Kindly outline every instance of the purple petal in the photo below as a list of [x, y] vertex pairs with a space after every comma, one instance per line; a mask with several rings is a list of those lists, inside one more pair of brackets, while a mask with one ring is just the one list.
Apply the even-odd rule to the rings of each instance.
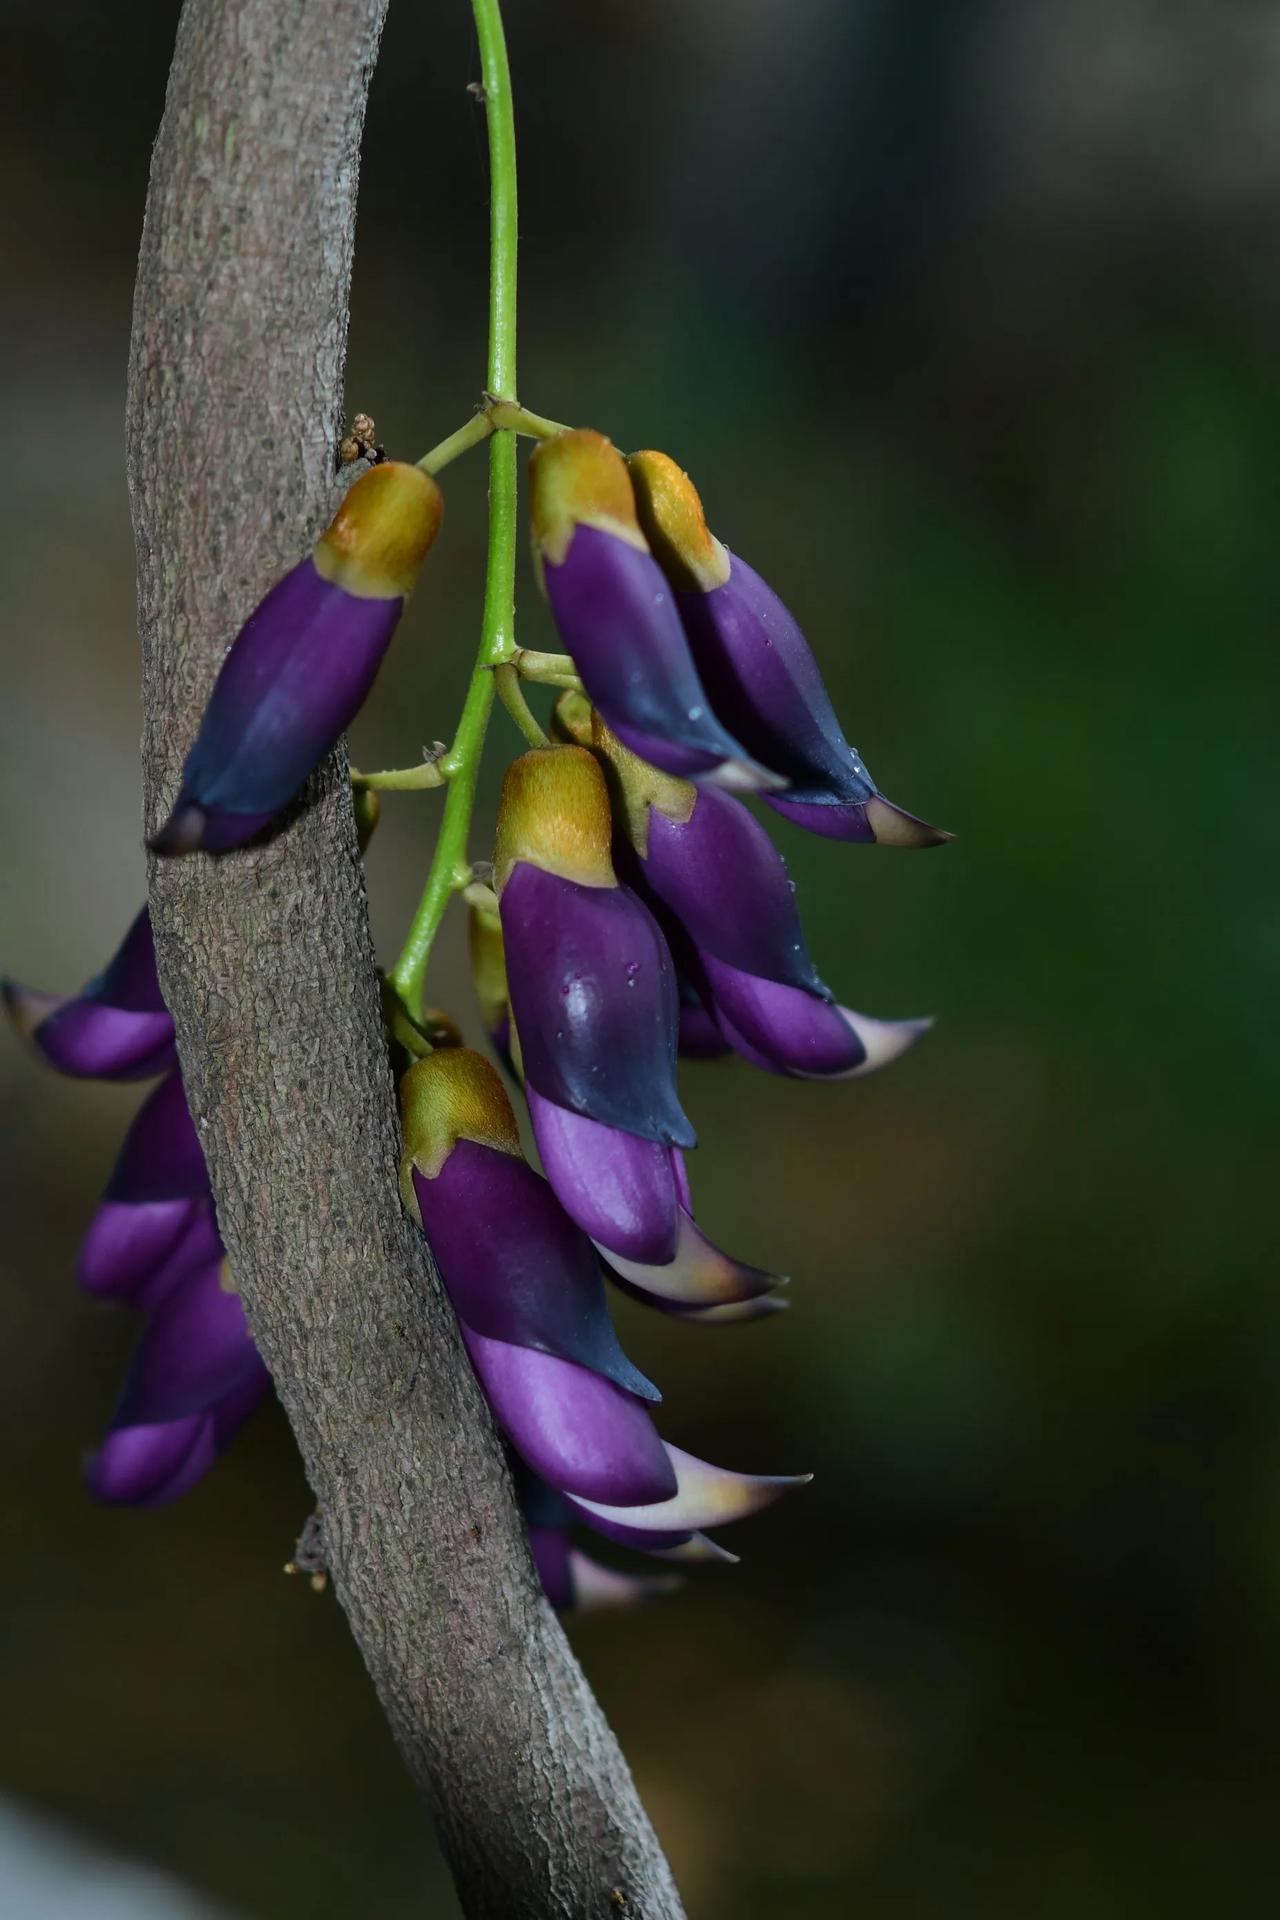
[[860, 1065], [866, 1056], [861, 1042], [839, 1008], [794, 986], [758, 978], [705, 954], [703, 964], [716, 1018], [728, 1038], [740, 1037], [777, 1071], [829, 1077], [845, 1074]]
[[544, 1100], [531, 1085], [525, 1090], [538, 1151], [554, 1194], [577, 1225], [597, 1244], [630, 1259], [661, 1263], [674, 1258], [678, 1239], [678, 1197], [670, 1150], [659, 1144], [603, 1125]]
[[567, 1489], [570, 1504], [588, 1521], [601, 1519], [647, 1532], [695, 1531], [729, 1523], [761, 1511], [791, 1489], [808, 1483], [812, 1476], [752, 1476], [719, 1469], [669, 1445], [666, 1449], [678, 1483], [674, 1495], [643, 1507], [603, 1503]]
[[109, 1434], [86, 1468], [86, 1481], [92, 1496], [106, 1503], [153, 1507], [168, 1503], [189, 1490], [210, 1467], [270, 1389], [270, 1376], [259, 1361], [256, 1370], [209, 1412], [162, 1423], [117, 1428]]
[[680, 1207], [677, 1248], [671, 1262], [642, 1264], [600, 1247], [613, 1273], [627, 1283], [629, 1289], [658, 1302], [699, 1309], [746, 1301], [771, 1292], [785, 1282], [778, 1276], [738, 1261], [725, 1254], [703, 1235], [686, 1209]]
[[87, 1292], [104, 1297], [129, 1299], [162, 1267], [179, 1245], [202, 1207], [198, 1197], [136, 1204], [106, 1200], [100, 1203], [81, 1244], [77, 1270], [78, 1282]]
[[808, 1079], [844, 1079], [861, 1076], [890, 1063], [916, 1043], [933, 1024], [929, 1018], [888, 1022], [816, 1000], [780, 983], [759, 981], [708, 958], [705, 971], [713, 993], [717, 1021], [733, 1046], [754, 1064], [772, 1072]]
[[402, 612], [404, 598], [364, 598], [324, 579], [308, 555], [268, 593], [237, 636], [219, 671], [198, 735], [185, 764], [181, 789], [169, 821], [151, 843], [157, 852], [189, 852], [198, 844], [213, 852], [245, 843], [293, 798], [312, 770], [329, 752], [365, 700]]
[[474, 1367], [499, 1427], [528, 1466], [557, 1490], [582, 1494], [623, 1508], [665, 1497], [675, 1487], [675, 1476], [653, 1424], [640, 1401], [601, 1376], [558, 1357], [475, 1334], [462, 1322], [462, 1334]]
[[200, 1196], [208, 1191], [208, 1177], [196, 1129], [188, 1108], [180, 1076], [175, 1072], [160, 1083], [146, 1099], [130, 1126], [106, 1192], [106, 1200], [136, 1203]]
[[222, 1265], [216, 1262], [195, 1270], [160, 1303], [150, 1320], [136, 1350], [113, 1424], [124, 1425], [170, 1421], [207, 1410], [256, 1375], [260, 1365], [238, 1296], [221, 1285]]
[[176, 1067], [172, 1020], [167, 1013], [150, 1014], [129, 1012], [84, 1001], [67, 1001], [32, 1034], [47, 1062], [57, 1070], [72, 1077], [122, 1081], [151, 1078]]
[[546, 591], [555, 622], [593, 704], [624, 741], [656, 767], [692, 778], [725, 772], [744, 785], [765, 787], [777, 784], [764, 769], [756, 766], [718, 720], [701, 682], [669, 585], [652, 555], [599, 528], [580, 524], [574, 531], [562, 565], [543, 564]]
[[777, 812], [809, 832], [846, 843], [869, 843], [915, 849], [941, 845], [953, 839], [954, 835], [930, 825], [877, 794], [864, 802], [844, 802], [808, 798], [800, 800], [772, 795], [764, 796]]
[[814, 789], [846, 801], [866, 800], [877, 788], [857, 754], [846, 741], [813, 655], [796, 621], [771, 588], [745, 562], [729, 554], [730, 578], [709, 591], [681, 591], [676, 599], [698, 668], [716, 709], [754, 755], [802, 790]]
[[643, 1398], [660, 1400], [658, 1390], [628, 1361], [617, 1340], [593, 1247], [560, 1206], [548, 1184], [522, 1158], [467, 1140], [458, 1141], [433, 1180], [414, 1169], [413, 1182], [423, 1226], [456, 1314], [473, 1332], [575, 1361]]
[[682, 995], [680, 1010], [678, 1050], [680, 1057], [692, 1059], [709, 1059], [722, 1057], [731, 1050], [711, 1013], [699, 1003], [687, 998]]
[[743, 971], [829, 998], [808, 954], [786, 865], [761, 824], [741, 804], [722, 792], [700, 792], [688, 822], [672, 822], [654, 806], [649, 810], [644, 872], [648, 886], [683, 925], [698, 948]]
[[6, 980], [0, 986], [6, 1006], [18, 1029], [31, 1039], [54, 1068], [71, 1076], [123, 1080], [148, 1077], [171, 1069], [175, 1062], [172, 1022], [159, 991], [149, 915], [145, 907], [136, 917], [110, 964], [74, 997], [47, 995]]
[[224, 1450], [270, 1390], [272, 1383], [270, 1373], [259, 1357], [255, 1369], [247, 1372], [240, 1385], [227, 1394], [213, 1409], [215, 1436], [219, 1452]]
[[216, 1454], [214, 1422], [206, 1413], [171, 1422], [120, 1427], [111, 1432], [87, 1464], [85, 1478], [91, 1496], [106, 1504], [159, 1505], [187, 1490], [212, 1464]]
[[167, 1012], [158, 980], [153, 936], [148, 907], [144, 906], [134, 918], [119, 947], [103, 971], [86, 984], [77, 998], [128, 1012], [156, 1014]]
[[639, 899], [625, 887], [587, 887], [520, 860], [503, 886], [501, 908], [512, 1016], [519, 1040], [526, 1082], [547, 1101], [649, 1140], [692, 1146], [695, 1138], [678, 1102], [675, 1079], [678, 1003], [672, 962], [658, 925]]
[[194, 1202], [194, 1214], [177, 1242], [164, 1260], [140, 1280], [131, 1295], [131, 1304], [147, 1312], [156, 1310], [169, 1294], [199, 1270], [220, 1264], [226, 1255], [217, 1227], [212, 1199]]

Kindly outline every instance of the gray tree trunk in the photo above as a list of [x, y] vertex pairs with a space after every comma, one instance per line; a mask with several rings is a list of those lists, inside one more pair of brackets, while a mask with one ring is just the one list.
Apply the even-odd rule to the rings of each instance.
[[[321, 1513], [332, 1579], [406, 1762], [433, 1815], [467, 1915], [569, 1920], [626, 1913], [675, 1920], [681, 1904], [616, 1742], [533, 1576], [501, 1452], [421, 1236], [402, 1216], [396, 1188], [397, 1128], [342, 752], [320, 768], [290, 826], [262, 850], [151, 864], [150, 895], [160, 973], [230, 1255], [252, 1329], [293, 1427]], [[262, 592], [307, 549], [332, 510], [362, 116], [387, 0], [186, 0], [153, 164], [136, 289], [128, 414], [128, 470], [136, 541], [143, 664], [145, 817], [149, 831], [163, 818], [223, 651]]]

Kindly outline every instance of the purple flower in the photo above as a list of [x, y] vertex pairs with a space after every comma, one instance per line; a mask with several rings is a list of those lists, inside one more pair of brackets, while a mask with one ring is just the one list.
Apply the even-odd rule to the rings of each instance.
[[556, 626], [593, 701], [627, 744], [654, 764], [689, 777], [737, 788], [760, 789], [784, 784], [753, 761], [717, 718], [699, 677], [672, 593], [641, 532], [625, 461], [606, 438], [586, 429], [562, 433], [541, 443], [531, 457], [530, 472], [535, 555]]
[[566, 1502], [589, 1525], [606, 1522], [614, 1539], [623, 1538], [618, 1529], [625, 1529], [641, 1538], [674, 1533], [697, 1533], [703, 1529], [728, 1524], [763, 1510], [794, 1488], [808, 1483], [812, 1476], [759, 1476], [742, 1474], [718, 1468], [668, 1444], [666, 1450], [676, 1483], [674, 1492], [664, 1500], [644, 1506], [636, 1504], [614, 1506], [569, 1494]]
[[288, 804], [363, 706], [426, 553], [438, 531], [443, 511], [439, 488], [419, 467], [386, 461], [357, 479], [315, 549], [270, 590], [236, 637], [218, 674], [170, 816], [150, 844], [159, 853], [221, 852], [252, 840]]
[[513, 1034], [538, 1148], [549, 1179], [562, 1205], [631, 1288], [656, 1304], [691, 1311], [737, 1303], [777, 1287], [778, 1278], [723, 1254], [696, 1228], [678, 1139], [690, 1139], [673, 1089], [677, 1009], [669, 954], [654, 920], [633, 894], [617, 885], [609, 851], [612, 828], [604, 782], [594, 756], [573, 744], [525, 755], [507, 772], [494, 874], [501, 889], [499, 927], [473, 929], [473, 963], [488, 1030], [507, 1046]]
[[629, 464], [640, 524], [673, 589], [690, 648], [714, 708], [752, 756], [786, 781], [785, 794], [766, 794], [770, 805], [797, 823], [826, 837], [907, 847], [934, 846], [952, 837], [898, 808], [881, 794], [857, 752], [847, 744], [813, 654], [792, 615], [759, 575], [720, 544], [709, 531], [697, 491], [669, 456], [648, 450], [630, 457]]
[[106, 1504], [152, 1507], [167, 1504], [191, 1489], [212, 1465], [270, 1390], [270, 1375], [259, 1360], [234, 1390], [199, 1412], [172, 1420], [115, 1426], [86, 1465], [86, 1484], [93, 1497]]
[[663, 1262], [674, 1256], [678, 1227], [677, 1194], [670, 1150], [695, 1138], [678, 1101], [674, 1076], [678, 1010], [674, 975], [665, 943], [648, 909], [617, 881], [609, 854], [612, 828], [604, 777], [590, 752], [572, 745], [526, 753], [508, 769], [503, 788], [495, 862], [512, 1022], [539, 1151], [557, 1197], [586, 1233], [632, 1259]]
[[0, 983], [5, 1005], [16, 1026], [57, 1070], [75, 1077], [120, 1080], [141, 1079], [169, 1071], [175, 1064], [172, 1021], [160, 994], [148, 909], [144, 907], [134, 920], [113, 960], [75, 996], [60, 997], [27, 988], [7, 979]]
[[406, 1205], [424, 1227], [455, 1311], [470, 1358], [498, 1426], [525, 1467], [555, 1492], [602, 1505], [606, 1515], [663, 1507], [680, 1493], [679, 1457], [659, 1438], [647, 1408], [657, 1393], [622, 1355], [611, 1326], [593, 1250], [521, 1155], [514, 1117], [497, 1072], [479, 1056], [462, 1048], [437, 1051], [413, 1065], [400, 1084], [405, 1147], [401, 1179]]
[[731, 795], [700, 789], [652, 769], [623, 746], [596, 717], [592, 737], [612, 784], [622, 870], [653, 904], [685, 976], [693, 982], [705, 1020], [747, 1058], [771, 1071], [800, 1077], [835, 1079], [866, 1073], [900, 1055], [928, 1029], [928, 1020], [881, 1021], [839, 1006], [817, 973], [807, 949], [785, 863], [760, 823]]
[[608, 1311], [598, 1261], [591, 1244], [565, 1213], [547, 1182], [524, 1160], [510, 1103], [494, 1070], [476, 1053], [461, 1047], [438, 1050], [409, 1070], [400, 1086], [406, 1149], [404, 1200], [425, 1231], [460, 1322], [471, 1336], [535, 1351], [588, 1369], [643, 1400], [656, 1401], [659, 1393], [622, 1354]]
[[407, 1206], [424, 1227], [472, 1361], [498, 1424], [521, 1458], [542, 1477], [561, 1489], [613, 1488], [621, 1505], [656, 1497], [646, 1489], [674, 1489], [674, 1480], [644, 1404], [659, 1398], [655, 1388], [627, 1361], [616, 1341], [594, 1250], [521, 1154], [514, 1117], [497, 1073], [480, 1056], [463, 1048], [436, 1051], [410, 1069], [400, 1085], [405, 1147], [401, 1184]]

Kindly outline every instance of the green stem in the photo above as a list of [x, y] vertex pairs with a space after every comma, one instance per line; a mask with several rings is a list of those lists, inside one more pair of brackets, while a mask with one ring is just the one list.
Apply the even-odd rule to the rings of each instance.
[[491, 399], [484, 410], [485, 416], [496, 429], [509, 429], [525, 437], [545, 439], [570, 430], [566, 425], [537, 414], [515, 402], [505, 400]]
[[349, 768], [349, 777], [353, 788], [368, 791], [420, 791], [437, 789], [445, 785], [446, 777], [436, 761], [424, 761], [413, 767], [366, 772], [353, 766]]
[[529, 707], [520, 684], [520, 677], [514, 665], [508, 662], [494, 668], [497, 695], [527, 742], [534, 747], [548, 746], [547, 736]]
[[[482, 630], [476, 663], [451, 751], [442, 766], [450, 781], [438, 839], [424, 891], [390, 979], [409, 1013], [420, 1018], [424, 977], [433, 941], [451, 898], [472, 881], [467, 849], [483, 745], [496, 690], [494, 670], [514, 652], [514, 591], [517, 521], [517, 446], [513, 428], [493, 430], [490, 448], [488, 553]], [[490, 269], [489, 336], [486, 389], [494, 402], [516, 400], [517, 183], [514, 123], [509, 71], [499, 0], [471, 0], [480, 50], [490, 154]]]
[[481, 409], [462, 427], [440, 442], [418, 461], [417, 465], [430, 475], [435, 475], [461, 455], [487, 438], [495, 429], [487, 410]]

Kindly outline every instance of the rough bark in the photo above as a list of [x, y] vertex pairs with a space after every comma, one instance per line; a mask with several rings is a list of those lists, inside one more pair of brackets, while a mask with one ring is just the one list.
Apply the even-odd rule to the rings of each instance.
[[[679, 1916], [679, 1899], [618, 1747], [533, 1577], [499, 1447], [420, 1235], [403, 1218], [396, 1191], [397, 1129], [342, 753], [319, 770], [287, 830], [257, 851], [152, 864], [151, 897], [161, 976], [237, 1282], [320, 1504], [333, 1581], [407, 1764], [433, 1814], [468, 1916]], [[224, 648], [264, 589], [306, 549], [332, 508], [361, 123], [386, 0], [186, 0], [152, 170], [135, 300], [127, 441], [143, 648], [145, 817], [151, 831], [164, 814]]]

